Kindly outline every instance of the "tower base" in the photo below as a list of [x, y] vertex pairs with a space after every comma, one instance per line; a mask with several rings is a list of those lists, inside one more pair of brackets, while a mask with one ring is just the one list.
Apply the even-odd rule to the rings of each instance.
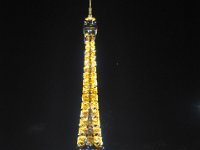
[[77, 149], [75, 150], [104, 150], [104, 147], [97, 148], [93, 146], [86, 146], [82, 147], [77, 147]]

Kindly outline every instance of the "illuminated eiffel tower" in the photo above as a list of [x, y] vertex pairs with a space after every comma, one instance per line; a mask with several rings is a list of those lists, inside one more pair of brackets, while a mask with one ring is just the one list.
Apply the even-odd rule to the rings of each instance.
[[92, 13], [91, 0], [89, 0], [89, 13], [87, 18], [85, 18], [83, 28], [84, 39], [85, 47], [84, 66], [83, 81], [82, 98], [81, 109], [79, 126], [77, 144], [77, 149], [80, 150], [101, 150], [103, 149], [103, 145], [101, 132], [100, 123], [99, 109], [98, 100], [97, 77], [96, 68], [96, 59], [95, 40], [97, 32], [97, 25], [96, 20], [92, 15]]

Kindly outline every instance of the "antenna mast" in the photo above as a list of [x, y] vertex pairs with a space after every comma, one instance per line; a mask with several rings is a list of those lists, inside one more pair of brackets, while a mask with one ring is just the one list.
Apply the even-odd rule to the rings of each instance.
[[92, 2], [91, 1], [93, 0], [89, 0], [89, 12], [88, 17], [92, 17]]

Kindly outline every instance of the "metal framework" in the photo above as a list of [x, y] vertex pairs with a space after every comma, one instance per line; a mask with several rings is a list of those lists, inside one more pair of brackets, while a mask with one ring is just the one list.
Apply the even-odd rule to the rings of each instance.
[[96, 68], [96, 59], [95, 40], [97, 32], [97, 25], [96, 20], [92, 15], [92, 9], [91, 0], [89, 0], [89, 11], [88, 16], [84, 21], [83, 31], [84, 37], [85, 48], [84, 65], [83, 81], [82, 98], [81, 109], [79, 126], [77, 142], [77, 149], [80, 150], [102, 150], [103, 148], [103, 144], [101, 132], [100, 121], [99, 109], [98, 98], [97, 77]]

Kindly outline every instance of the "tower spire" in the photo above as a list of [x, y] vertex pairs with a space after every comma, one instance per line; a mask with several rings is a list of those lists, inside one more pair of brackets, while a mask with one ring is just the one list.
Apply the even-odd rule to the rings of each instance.
[[92, 0], [89, 0], [89, 12], [88, 17], [92, 17]]

